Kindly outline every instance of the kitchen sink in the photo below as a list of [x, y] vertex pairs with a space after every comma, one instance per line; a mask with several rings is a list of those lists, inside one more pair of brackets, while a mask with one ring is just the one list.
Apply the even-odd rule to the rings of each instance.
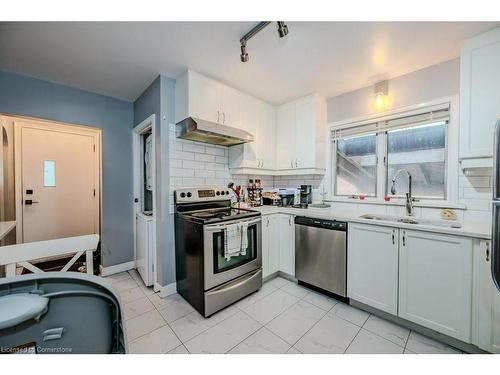
[[415, 218], [406, 216], [405, 217], [399, 216], [381, 215], [369, 214], [365, 214], [360, 216], [360, 218], [365, 219], [374, 220], [395, 222], [409, 224], [417, 224], [422, 225], [443, 227], [452, 228], [460, 228], [462, 227], [461, 223], [455, 221], [435, 220]]

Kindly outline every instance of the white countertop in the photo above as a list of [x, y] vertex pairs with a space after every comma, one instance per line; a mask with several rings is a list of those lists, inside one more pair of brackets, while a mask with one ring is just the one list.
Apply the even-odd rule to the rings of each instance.
[[270, 206], [252, 207], [251, 209], [259, 211], [263, 215], [281, 213], [324, 219], [336, 220], [349, 222], [375, 225], [418, 230], [446, 234], [485, 239], [491, 239], [491, 228], [480, 223], [462, 223], [462, 228], [454, 228], [442, 227], [418, 224], [411, 224], [389, 221], [365, 219], [358, 217], [361, 215], [351, 213], [344, 211], [338, 211], [331, 208], [309, 208], [305, 209], [285, 207]]
[[16, 221], [0, 221], [0, 240], [4, 238], [8, 233], [16, 227]]

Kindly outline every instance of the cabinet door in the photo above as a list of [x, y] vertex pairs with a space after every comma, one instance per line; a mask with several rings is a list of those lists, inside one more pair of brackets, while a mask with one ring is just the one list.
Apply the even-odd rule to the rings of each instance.
[[426, 327], [466, 342], [471, 342], [472, 242], [470, 238], [406, 230], [402, 230], [400, 234], [399, 301], [399, 316]]
[[480, 240], [474, 240], [474, 276], [473, 299], [473, 316], [472, 333], [473, 344], [484, 350], [494, 353], [500, 353], [500, 295], [493, 282], [491, 274], [491, 245], [490, 241]]
[[493, 146], [492, 137], [495, 123], [500, 113], [499, 91], [500, 83], [500, 28], [493, 30], [466, 41], [462, 50], [460, 70], [460, 153], [460, 158], [479, 157], [491, 157], [493, 153]]
[[268, 223], [269, 227], [269, 242], [268, 246], [269, 256], [269, 269], [271, 274], [279, 271], [280, 267], [280, 248], [279, 225], [279, 215], [270, 215]]
[[258, 102], [252, 98], [245, 101], [245, 107], [242, 111], [242, 128], [252, 134], [254, 138], [253, 142], [246, 143], [242, 145], [243, 151], [244, 166], [248, 168], [257, 168], [260, 164], [260, 160], [258, 156], [258, 147], [260, 140], [259, 124], [260, 118], [259, 114], [261, 109]]
[[270, 225], [269, 215], [262, 217], [262, 268], [263, 278], [264, 278], [270, 275], [271, 271], [269, 255], [270, 251], [269, 246], [270, 242], [269, 237], [270, 239], [270, 230], [269, 223]]
[[391, 314], [397, 315], [398, 289], [398, 244], [399, 230], [393, 228], [359, 224], [349, 224], [348, 233], [348, 250], [347, 293], [350, 298]]
[[295, 150], [296, 154], [294, 163], [296, 168], [315, 168], [315, 140], [316, 134], [315, 101], [313, 95], [305, 98], [301, 99], [296, 102], [296, 114], [295, 135], [296, 133]]
[[151, 268], [153, 259], [152, 258], [152, 248], [153, 244], [152, 239], [152, 221], [141, 215], [136, 215], [137, 226], [136, 227], [136, 264], [137, 270], [144, 282], [146, 286], [152, 285], [152, 270]]
[[276, 132], [277, 142], [277, 151], [276, 155], [277, 169], [282, 170], [292, 169], [295, 168], [295, 131], [296, 128], [295, 123], [295, 103], [290, 103], [280, 106], [277, 110], [277, 128]]
[[238, 91], [226, 86], [222, 86], [221, 91], [221, 116], [219, 122], [224, 125], [235, 127], [239, 128], [241, 121], [241, 111], [242, 107], [243, 95]]
[[213, 122], [222, 122], [220, 105], [221, 97], [221, 85], [214, 81], [193, 72], [189, 72], [189, 115], [193, 117], [202, 119]]
[[280, 214], [279, 223], [280, 243], [279, 241], [280, 251], [280, 271], [285, 273], [291, 276], [295, 277], [295, 231], [294, 218], [292, 215]]
[[260, 112], [258, 154], [261, 161], [261, 169], [267, 169], [274, 170], [276, 166], [276, 113], [274, 107], [266, 104], [264, 104]]

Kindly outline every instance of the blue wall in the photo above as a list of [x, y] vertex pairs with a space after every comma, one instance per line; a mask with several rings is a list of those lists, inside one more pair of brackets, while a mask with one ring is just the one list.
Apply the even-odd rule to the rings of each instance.
[[173, 215], [169, 214], [170, 197], [169, 164], [169, 124], [174, 123], [175, 91], [175, 80], [160, 74], [134, 103], [134, 123], [138, 124], [152, 114], [156, 115], [155, 129], [156, 133], [155, 145], [156, 149], [156, 196], [157, 202], [156, 223], [157, 269], [158, 281], [162, 286], [175, 282], [175, 255], [173, 221]]
[[131, 132], [134, 122], [133, 103], [125, 101], [25, 76], [0, 71], [0, 112], [29, 116], [95, 127], [102, 129], [102, 161], [103, 165], [102, 194], [103, 209], [102, 228], [102, 244], [103, 266], [109, 266], [133, 260], [133, 232], [132, 195], [132, 139]]

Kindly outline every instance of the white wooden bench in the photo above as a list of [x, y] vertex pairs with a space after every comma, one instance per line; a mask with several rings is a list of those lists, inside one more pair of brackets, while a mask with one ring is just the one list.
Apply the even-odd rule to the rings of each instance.
[[50, 257], [75, 254], [59, 272], [66, 272], [85, 252], [86, 256], [86, 268], [87, 274], [93, 274], [93, 251], [96, 250], [99, 240], [99, 235], [95, 234], [72, 237], [51, 240], [34, 242], [0, 247], [0, 266], [5, 266], [5, 271], [6, 277], [15, 276], [17, 264], [35, 273], [45, 272], [31, 263], [35, 261]]

